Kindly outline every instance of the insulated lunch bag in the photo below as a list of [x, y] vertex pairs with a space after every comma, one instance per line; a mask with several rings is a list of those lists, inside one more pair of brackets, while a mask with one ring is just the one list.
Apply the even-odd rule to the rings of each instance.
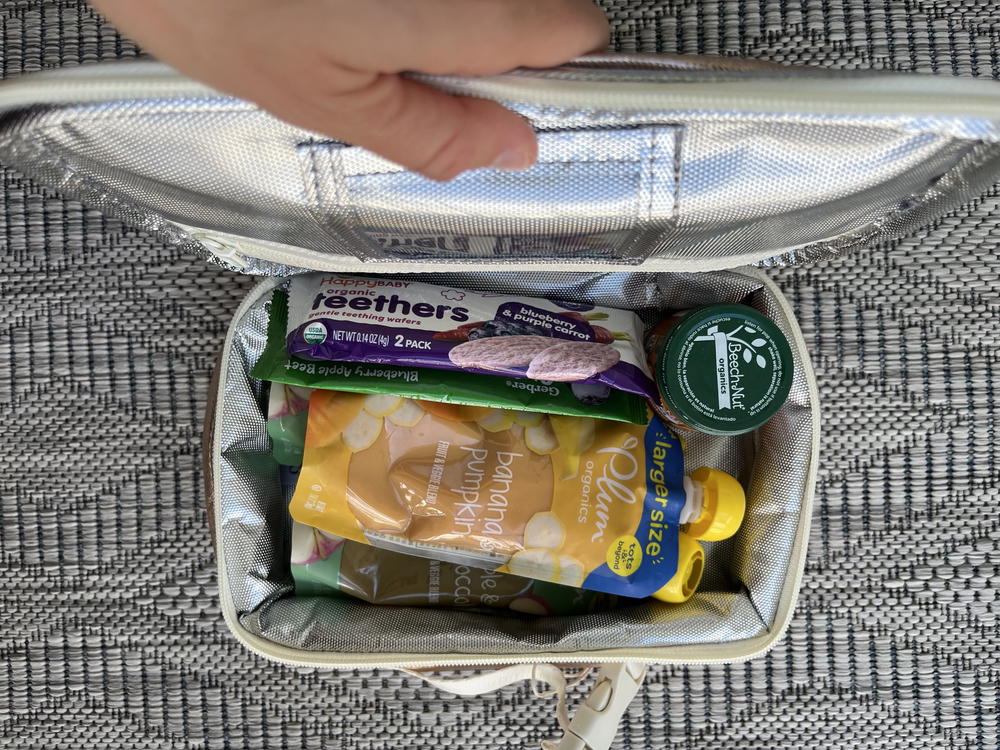
[[[1000, 171], [1000, 90], [993, 82], [914, 75], [818, 71], [731, 60], [634, 56], [590, 56], [552, 70], [524, 70], [483, 78], [421, 77], [445, 91], [496, 100], [525, 116], [539, 134], [539, 161], [527, 172], [472, 171], [444, 184], [430, 181], [363, 150], [288, 125], [244, 102], [213, 91], [153, 62], [103, 64], [33, 75], [0, 85], [0, 160], [51, 187], [234, 270], [262, 278], [237, 311], [221, 348], [203, 444], [209, 521], [213, 526], [222, 610], [234, 637], [258, 654], [287, 664], [331, 668], [407, 668], [442, 689], [471, 695], [524, 679], [547, 682], [557, 696], [562, 748], [607, 748], [648, 664], [730, 662], [759, 656], [780, 639], [792, 613], [802, 573], [820, 445], [820, 406], [808, 352], [789, 304], [766, 274], [768, 265], [805, 262], [911, 232], [983, 191]], [[670, 310], [717, 302], [746, 302], [773, 319], [791, 343], [795, 368], [790, 398], [774, 418], [753, 434], [724, 438], [691, 433], [685, 445], [689, 466], [715, 466], [737, 476], [747, 491], [747, 518], [736, 537], [707, 545], [704, 579], [695, 597], [680, 605], [643, 600], [580, 616], [529, 617], [513, 613], [375, 606], [356, 600], [296, 595], [289, 569], [289, 520], [266, 429], [266, 387], [249, 373], [264, 347], [271, 293], [305, 270], [391, 275], [513, 295], [548, 296], [634, 310], [649, 324]], [[564, 700], [568, 670], [597, 665], [593, 690], [570, 719]], [[467, 676], [441, 676], [441, 669], [476, 670]]]

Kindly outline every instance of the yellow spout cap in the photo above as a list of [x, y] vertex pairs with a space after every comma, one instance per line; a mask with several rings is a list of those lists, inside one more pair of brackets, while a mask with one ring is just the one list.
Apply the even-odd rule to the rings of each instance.
[[737, 480], [726, 472], [706, 467], [702, 467], [690, 474], [690, 478], [701, 487], [703, 494], [702, 513], [684, 528], [685, 533], [694, 538], [706, 541], [719, 541], [734, 535], [738, 530], [745, 516], [746, 500], [744, 489]]
[[689, 599], [696, 590], [700, 582], [704, 568], [704, 552], [699, 542], [681, 531], [678, 537], [678, 561], [677, 570], [672, 578], [660, 589], [653, 594], [653, 598], [670, 603], [680, 603]]

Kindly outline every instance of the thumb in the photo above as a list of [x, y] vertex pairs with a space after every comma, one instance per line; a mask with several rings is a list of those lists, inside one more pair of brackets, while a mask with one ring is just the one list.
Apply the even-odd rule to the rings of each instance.
[[515, 113], [494, 102], [468, 97], [452, 96], [395, 74], [377, 74], [364, 86], [323, 99], [298, 100], [308, 108], [297, 113], [283, 111], [282, 116], [300, 125], [368, 149], [409, 169], [436, 180], [447, 180], [466, 170], [490, 166], [502, 169], [523, 169], [533, 165], [537, 156], [537, 142], [531, 126]]

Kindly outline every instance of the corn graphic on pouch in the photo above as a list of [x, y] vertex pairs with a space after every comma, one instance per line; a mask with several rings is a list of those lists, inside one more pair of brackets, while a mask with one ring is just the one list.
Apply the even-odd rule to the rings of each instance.
[[618, 595], [682, 601], [692, 594], [700, 579], [704, 556], [690, 529], [697, 528], [703, 539], [718, 539], [735, 532], [742, 520], [742, 490], [732, 477], [706, 468], [685, 478], [681, 441], [657, 418], [647, 425], [411, 400], [382, 394], [370, 395], [319, 390], [311, 396], [302, 470], [289, 509], [294, 520], [351, 540], [410, 554]]

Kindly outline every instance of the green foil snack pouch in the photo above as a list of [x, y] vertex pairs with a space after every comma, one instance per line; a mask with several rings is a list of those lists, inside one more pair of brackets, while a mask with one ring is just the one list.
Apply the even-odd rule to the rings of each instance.
[[269, 394], [267, 432], [272, 442], [272, 454], [279, 464], [290, 466], [301, 465], [304, 442], [307, 424], [309, 399], [312, 389], [272, 382]]

